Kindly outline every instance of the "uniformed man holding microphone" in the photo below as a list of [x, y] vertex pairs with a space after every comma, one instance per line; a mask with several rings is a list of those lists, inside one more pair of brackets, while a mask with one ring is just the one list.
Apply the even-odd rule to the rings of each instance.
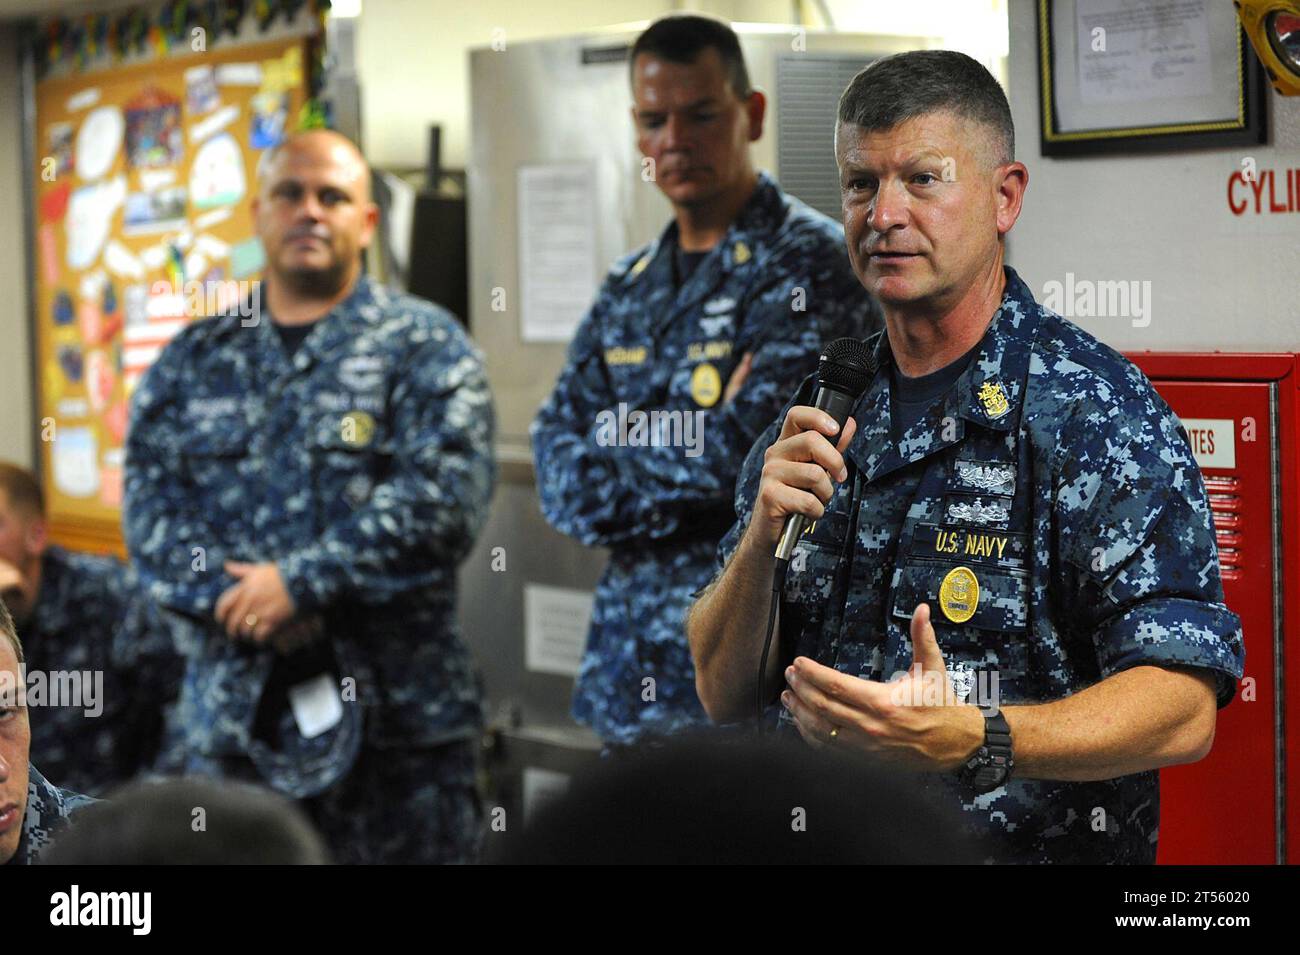
[[337, 132], [313, 131], [289, 138], [264, 160], [254, 212], [267, 259], [260, 316], [221, 316], [194, 322], [170, 343], [134, 393], [126, 462], [124, 532], [132, 556], [157, 600], [170, 611], [188, 661], [179, 704], [179, 768], [186, 772], [257, 780], [300, 800], [340, 862], [468, 861], [474, 857], [480, 813], [473, 774], [481, 705], [470, 659], [455, 624], [455, 572], [485, 519], [494, 479], [492, 406], [480, 355], [449, 312], [421, 300], [387, 291], [361, 274], [361, 256], [377, 225], [367, 165], [355, 147]]
[[[817, 383], [808, 380], [750, 452], [737, 487], [737, 523], [720, 546], [721, 573], [693, 609], [688, 626], [701, 700], [715, 720], [741, 719], [779, 697], [781, 722], [813, 745], [849, 749], [913, 770], [961, 809], [990, 861], [1153, 863], [1159, 824], [1158, 768], [1202, 759], [1214, 738], [1216, 709], [1230, 702], [1244, 663], [1239, 619], [1225, 605], [1205, 488], [1178, 418], [1128, 360], [1042, 306], [1004, 260], [1004, 240], [1020, 213], [1029, 171], [1014, 159], [1014, 130], [1004, 93], [984, 67], [958, 52], [924, 50], [873, 63], [853, 80], [841, 98], [836, 144], [849, 255], [858, 278], [884, 305], [887, 330], [866, 344], [861, 393], [843, 427], [809, 405]], [[775, 649], [759, 676], [780, 535], [794, 514], [810, 521], [783, 570]]]

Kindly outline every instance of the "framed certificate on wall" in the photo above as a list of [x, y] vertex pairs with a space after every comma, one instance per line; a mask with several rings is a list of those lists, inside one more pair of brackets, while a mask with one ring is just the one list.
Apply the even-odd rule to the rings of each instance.
[[1266, 135], [1262, 70], [1230, 4], [1214, 0], [1038, 0], [1038, 23], [1042, 154], [1064, 156], [1165, 149], [1206, 148], [1263, 143]]

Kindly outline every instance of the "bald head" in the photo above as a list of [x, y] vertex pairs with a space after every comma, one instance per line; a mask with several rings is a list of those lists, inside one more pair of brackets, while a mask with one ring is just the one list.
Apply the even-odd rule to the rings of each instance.
[[268, 277], [283, 292], [305, 301], [331, 301], [348, 292], [360, 273], [361, 252], [371, 243], [379, 212], [371, 200], [369, 165], [354, 144], [339, 133], [327, 130], [310, 130], [291, 135], [270, 151], [261, 164], [258, 192], [252, 204], [258, 232], [266, 252]]
[[356, 183], [365, 202], [371, 200], [369, 167], [361, 152], [351, 140], [339, 132], [325, 129], [314, 129], [293, 133], [269, 149], [259, 165], [260, 191], [263, 195], [267, 184], [271, 182], [279, 165], [296, 161], [311, 164], [329, 163], [344, 171], [348, 179]]

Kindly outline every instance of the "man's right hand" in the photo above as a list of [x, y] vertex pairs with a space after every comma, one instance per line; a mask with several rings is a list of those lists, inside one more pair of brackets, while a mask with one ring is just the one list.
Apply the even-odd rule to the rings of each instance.
[[841, 431], [829, 414], [809, 406], [794, 406], [788, 412], [778, 439], [765, 451], [765, 463], [747, 535], [758, 535], [752, 542], [765, 549], [775, 547], [790, 514], [802, 514], [812, 520], [820, 519], [834, 491], [834, 484], [847, 480], [847, 470], [843, 454], [856, 431], [856, 422], [850, 417]]

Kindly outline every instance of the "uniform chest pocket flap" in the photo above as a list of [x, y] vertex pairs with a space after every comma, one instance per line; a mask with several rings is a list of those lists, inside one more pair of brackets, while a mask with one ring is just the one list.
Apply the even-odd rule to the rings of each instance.
[[186, 432], [182, 452], [186, 457], [211, 458], [242, 457], [248, 453], [251, 436], [251, 428], [243, 417], [228, 417], [204, 419], [190, 424]]
[[181, 455], [192, 482], [199, 488], [224, 491], [238, 475], [239, 468], [250, 453], [251, 429], [242, 417], [204, 419], [197, 425], [191, 425], [185, 436]]
[[1009, 676], [1024, 673], [1028, 656], [1029, 620], [1029, 580], [1027, 572], [990, 568], [976, 564], [926, 560], [915, 560], [904, 565], [892, 598], [891, 614], [896, 621], [910, 621], [917, 604], [928, 603], [939, 646], [949, 663], [962, 662], [995, 667]]

